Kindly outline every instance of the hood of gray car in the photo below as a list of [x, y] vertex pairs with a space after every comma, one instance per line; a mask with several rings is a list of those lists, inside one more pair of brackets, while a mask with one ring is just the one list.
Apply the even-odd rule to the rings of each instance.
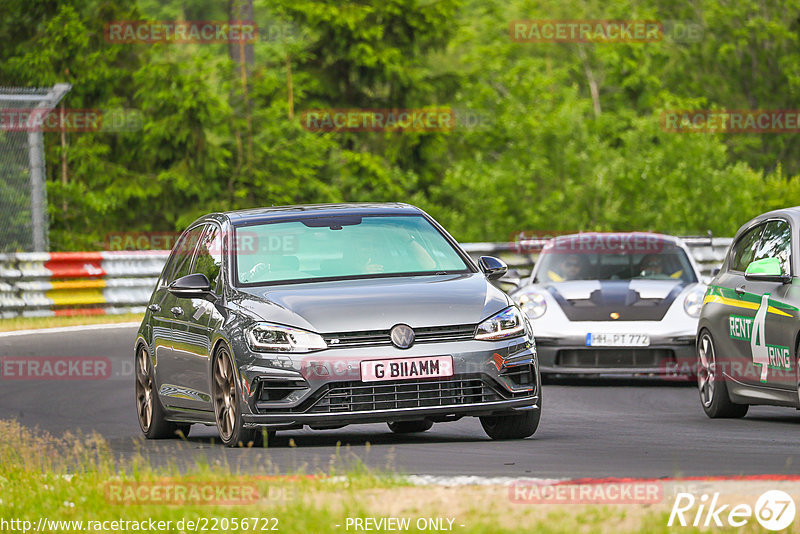
[[322, 333], [373, 330], [386, 330], [399, 323], [407, 324], [413, 328], [437, 326], [475, 324], [510, 305], [511, 301], [503, 292], [489, 284], [482, 273], [378, 278], [239, 288], [234, 303], [267, 321], [306, 329]]

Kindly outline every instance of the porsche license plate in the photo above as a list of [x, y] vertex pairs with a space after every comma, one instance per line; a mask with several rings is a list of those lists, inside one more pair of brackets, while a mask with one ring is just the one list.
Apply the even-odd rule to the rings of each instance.
[[643, 347], [651, 345], [649, 335], [643, 334], [619, 333], [589, 333], [586, 337], [586, 346], [613, 347]]
[[364, 361], [360, 362], [361, 377], [362, 381], [367, 382], [425, 378], [454, 376], [452, 356], [447, 356], [406, 358]]

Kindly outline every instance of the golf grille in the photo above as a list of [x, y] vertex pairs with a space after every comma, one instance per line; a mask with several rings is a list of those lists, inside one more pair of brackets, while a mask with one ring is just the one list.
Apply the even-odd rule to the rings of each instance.
[[397, 381], [377, 383], [372, 385], [361, 382], [348, 382], [335, 384], [309, 409], [307, 413], [328, 413], [374, 411], [403, 408], [450, 406], [504, 400], [480, 378], [464, 378], [460, 379], [426, 380], [422, 381]]

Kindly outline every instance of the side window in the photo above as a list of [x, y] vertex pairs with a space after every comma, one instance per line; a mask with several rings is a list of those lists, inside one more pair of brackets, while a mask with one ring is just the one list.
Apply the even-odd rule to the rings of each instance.
[[781, 273], [787, 275], [791, 273], [790, 261], [791, 253], [791, 230], [789, 224], [785, 221], [779, 220], [775, 220], [767, 223], [763, 233], [753, 261], [768, 258], [778, 258], [781, 263]]
[[211, 283], [211, 290], [216, 292], [222, 263], [222, 245], [221, 232], [216, 226], [211, 224], [201, 238], [197, 251], [197, 255], [192, 272], [205, 274]]
[[754, 259], [760, 237], [765, 225], [761, 224], [748, 231], [738, 240], [734, 246], [732, 258], [731, 269], [737, 271], [744, 272], [749, 264]]
[[205, 229], [205, 225], [201, 225], [183, 234], [173, 251], [170, 261], [174, 266], [171, 275], [167, 278], [166, 283], [168, 284], [177, 279], [190, 273], [191, 261], [198, 244]]

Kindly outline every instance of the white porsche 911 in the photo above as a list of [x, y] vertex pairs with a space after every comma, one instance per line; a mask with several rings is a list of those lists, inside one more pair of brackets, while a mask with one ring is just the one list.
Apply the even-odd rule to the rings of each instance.
[[542, 375], [661, 375], [673, 377], [680, 374], [691, 375], [695, 372], [695, 336], [706, 287], [700, 280], [698, 268], [683, 241], [676, 237], [651, 233], [581, 233], [553, 238], [545, 244], [529, 279], [510, 294], [533, 322]]

